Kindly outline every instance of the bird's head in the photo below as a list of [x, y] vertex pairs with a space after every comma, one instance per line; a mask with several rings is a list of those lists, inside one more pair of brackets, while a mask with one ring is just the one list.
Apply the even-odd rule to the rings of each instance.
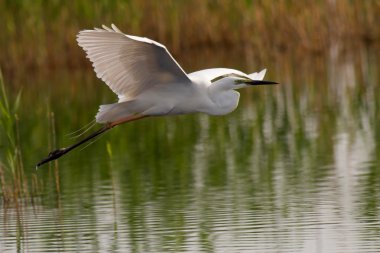
[[218, 86], [218, 88], [228, 90], [234, 89], [234, 90], [246, 87], [261, 85], [268, 85], [279, 84], [276, 82], [264, 80], [256, 80], [252, 79], [247, 76], [240, 75], [234, 74], [226, 74], [228, 75], [223, 75], [213, 79], [213, 80], [210, 81], [216, 85], [214, 86]]

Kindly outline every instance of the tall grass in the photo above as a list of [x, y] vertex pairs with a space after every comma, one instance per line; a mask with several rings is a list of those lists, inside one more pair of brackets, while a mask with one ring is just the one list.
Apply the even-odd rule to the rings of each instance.
[[0, 40], [0, 64], [8, 78], [17, 77], [21, 73], [48, 72], [52, 69], [67, 68], [77, 68], [88, 65], [75, 41], [75, 36], [79, 30], [105, 24], [115, 23], [126, 33], [148, 36], [165, 44], [176, 56], [194, 49], [207, 48], [222, 50], [231, 49], [239, 50], [245, 61], [277, 61], [283, 53], [299, 57], [329, 53], [331, 44], [338, 43], [340, 52], [354, 49], [360, 44], [378, 44], [380, 40], [380, 27], [377, 22], [380, 11], [380, 2], [374, 0], [306, 1], [284, 0], [273, 1], [259, 0], [255, 1], [213, 0], [203, 0], [181, 1], [174, 0], [154, 1], [147, 0], [113, 1], [51, 1], [5, 0], [0, 2], [0, 22], [3, 28]]
[[[17, 96], [13, 99], [7, 93], [1, 71], [0, 72], [0, 201], [6, 204], [12, 203], [16, 205], [16, 207], [20, 207], [20, 204], [34, 202], [34, 197], [42, 193], [42, 185], [36, 174], [26, 173], [21, 146], [20, 133], [19, 129], [20, 121], [17, 113], [20, 106], [21, 96], [21, 92], [18, 92]], [[55, 174], [55, 182], [59, 181], [59, 177]], [[57, 192], [59, 195], [59, 184], [56, 183]]]
[[[0, 175], [1, 191], [3, 198], [3, 200], [8, 201], [14, 198], [18, 199], [20, 197], [26, 197], [28, 194], [24, 172], [21, 151], [19, 144], [18, 127], [18, 118], [16, 113], [20, 103], [20, 99], [21, 91], [18, 95], [14, 103], [10, 105], [1, 73], [0, 71], [0, 112], [1, 144], [1, 149], [3, 149], [2, 155], [0, 158]], [[11, 181], [7, 179], [11, 177]]]

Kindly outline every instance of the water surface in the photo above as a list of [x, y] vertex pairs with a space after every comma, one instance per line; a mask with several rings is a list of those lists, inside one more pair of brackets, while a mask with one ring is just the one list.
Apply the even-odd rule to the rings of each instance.
[[[34, 204], [16, 206], [3, 204], [0, 210], [0, 252], [288, 252], [380, 252], [380, 114], [379, 53], [375, 50], [361, 50], [360, 54], [336, 59], [334, 55], [302, 64], [280, 62], [268, 67], [268, 78], [282, 83], [276, 87], [259, 87], [243, 91], [239, 108], [231, 114], [223, 117], [214, 117], [201, 114], [147, 119], [116, 128], [85, 149], [76, 151], [60, 160], [57, 184], [54, 168], [47, 166], [33, 172], [34, 163], [48, 152], [49, 111], [54, 111], [58, 145], [65, 146], [74, 141], [65, 135], [91, 121], [99, 104], [113, 102], [114, 96], [95, 78], [93, 72], [57, 75], [55, 79], [39, 85], [49, 88], [37, 94], [26, 90], [23, 107], [20, 113], [22, 146], [27, 168], [44, 182], [43, 194], [34, 198]], [[203, 68], [207, 59], [198, 58], [184, 63], [187, 69]], [[234, 66], [229, 57], [222, 57], [211, 63], [215, 66]], [[251, 67], [233, 59], [238, 67], [246, 70]]]

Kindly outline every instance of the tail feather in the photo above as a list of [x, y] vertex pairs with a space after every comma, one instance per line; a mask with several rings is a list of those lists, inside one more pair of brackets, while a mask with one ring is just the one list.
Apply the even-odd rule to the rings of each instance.
[[135, 101], [127, 101], [125, 102], [110, 104], [101, 105], [97, 114], [96, 115], [96, 122], [101, 123], [107, 123], [116, 121], [134, 114], [142, 112], [139, 109], [138, 103]]

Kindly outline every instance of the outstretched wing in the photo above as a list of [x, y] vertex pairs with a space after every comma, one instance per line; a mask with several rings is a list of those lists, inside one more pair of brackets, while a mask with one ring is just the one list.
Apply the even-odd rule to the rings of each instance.
[[121, 32], [116, 26], [112, 25], [112, 29], [103, 25], [103, 29], [95, 28], [95, 30], [82, 30], [77, 36], [78, 43], [86, 52], [88, 57], [92, 63], [98, 78], [102, 79], [119, 97], [119, 99], [127, 100], [135, 97], [151, 87], [155, 85], [173, 83], [190, 83], [191, 81], [186, 74], [163, 45], [155, 41], [145, 38], [135, 36], [127, 35]]
[[252, 80], [263, 80], [264, 77], [266, 73], [266, 69], [264, 69], [259, 72], [255, 72], [248, 75]]

